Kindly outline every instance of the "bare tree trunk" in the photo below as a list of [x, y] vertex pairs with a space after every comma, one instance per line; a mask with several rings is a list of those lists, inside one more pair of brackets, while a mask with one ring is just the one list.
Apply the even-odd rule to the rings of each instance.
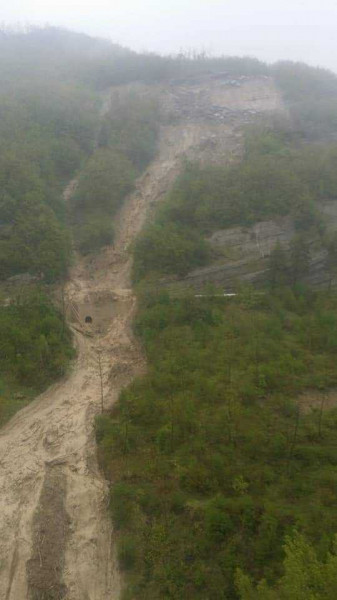
[[101, 397], [101, 410], [102, 414], [104, 410], [104, 398], [103, 379], [102, 369], [101, 358], [101, 353], [102, 352], [98, 351], [98, 357], [99, 373], [100, 379]]
[[300, 419], [300, 414], [299, 405], [297, 405], [296, 410], [296, 417], [293, 438], [290, 444], [289, 453], [287, 464], [287, 470], [289, 471], [290, 467], [290, 463], [293, 456], [293, 453], [296, 446]]
[[324, 410], [326, 397], [325, 393], [323, 393], [321, 402], [319, 416], [318, 429], [318, 433], [319, 437], [322, 437], [322, 423]]

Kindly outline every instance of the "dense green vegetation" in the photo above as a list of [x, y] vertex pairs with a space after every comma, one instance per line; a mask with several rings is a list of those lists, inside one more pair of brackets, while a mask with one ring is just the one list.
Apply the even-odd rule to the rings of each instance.
[[[37, 30], [24, 34], [2, 31], [0, 37], [0, 273], [2, 297], [0, 311], [0, 425], [6, 421], [35, 395], [64, 373], [73, 355], [70, 332], [49, 298], [48, 284], [61, 279], [66, 275], [71, 256], [71, 244], [62, 192], [66, 184], [92, 151], [98, 124], [98, 95], [81, 83], [79, 77], [65, 78], [61, 66], [67, 66], [73, 38], [71, 34], [63, 35], [64, 49], [60, 51], [60, 43], [52, 43], [50, 32]], [[32, 291], [27, 273], [40, 280], [41, 291]], [[17, 275], [19, 284], [14, 282], [9, 286], [2, 281]]]
[[[314, 598], [332, 599], [336, 591], [335, 576], [326, 577], [335, 559], [331, 556], [337, 524], [333, 510], [336, 475], [336, 410], [325, 411], [325, 391], [337, 384], [335, 366], [337, 346], [336, 296], [314, 293], [297, 285], [309, 266], [309, 244], [315, 236], [323, 246], [328, 239], [317, 209], [322, 200], [336, 197], [335, 144], [302, 146], [296, 133], [259, 128], [248, 131], [244, 161], [232, 168], [187, 166], [175, 187], [134, 246], [135, 276], [140, 282], [140, 311], [135, 325], [149, 360], [149, 373], [125, 390], [115, 411], [98, 419], [97, 430], [101, 461], [108, 478], [112, 478], [111, 511], [119, 533], [119, 557], [122, 568], [129, 572], [125, 598], [176, 598], [243, 599], [304, 598], [309, 589]], [[216, 290], [207, 290], [204, 299], [191, 296], [177, 298], [147, 290], [146, 279], [150, 278], [152, 289], [158, 275], [170, 273], [180, 275], [212, 258], [204, 237], [219, 227], [248, 224], [280, 215], [292, 215], [297, 231], [288, 253], [277, 245], [270, 258], [270, 292], [240, 291], [235, 299], [216, 298]], [[304, 572], [300, 582], [285, 559], [283, 576], [284, 543], [289, 537], [286, 556], [304, 546], [306, 551], [301, 564]], [[329, 237], [331, 269], [335, 269], [336, 241]], [[315, 405], [310, 409], [300, 395], [310, 389]], [[315, 554], [321, 575], [312, 576]], [[267, 580], [256, 588], [253, 581]], [[291, 538], [297, 527], [300, 537]]]
[[273, 580], [280, 572], [284, 536], [296, 525], [309, 536], [323, 555], [329, 550], [337, 524], [334, 489], [336, 481], [336, 411], [322, 415], [319, 393], [315, 411], [307, 411], [296, 404], [301, 390], [316, 388], [322, 390], [336, 384], [337, 321], [335, 296], [329, 298], [285, 289], [263, 297], [250, 291], [242, 292], [235, 300], [186, 298], [172, 300], [165, 294], [144, 297], [136, 328], [145, 346], [149, 362], [149, 374], [124, 391], [112, 418], [105, 416], [98, 418], [97, 431], [102, 462], [108, 475], [116, 482], [112, 489], [111, 508], [120, 533], [120, 558], [123, 567], [131, 570], [128, 598], [235, 598], [234, 572], [239, 566], [256, 578]]
[[159, 106], [155, 96], [143, 95], [141, 89], [138, 92], [136, 87], [135, 90], [129, 92], [115, 91], [112, 97], [110, 109], [104, 117], [99, 136], [99, 145], [103, 147], [112, 147], [119, 152], [125, 155], [131, 162], [138, 172], [143, 170], [154, 157], [157, 147], [159, 112]]
[[29, 290], [25, 290], [11, 298], [9, 303], [0, 305], [0, 426], [34, 395], [38, 393], [52, 381], [64, 374], [68, 364], [74, 353], [71, 342], [70, 332], [66, 327], [62, 316], [57, 312], [44, 292], [34, 288]]
[[194, 231], [191, 227], [181, 225], [175, 222], [170, 222], [160, 223], [149, 225], [137, 241], [135, 247], [134, 277], [138, 280], [150, 271], [151, 275], [176, 273], [179, 275], [186, 275], [191, 268], [204, 265], [208, 262], [210, 255], [210, 250], [207, 244], [198, 233]]
[[76, 240], [79, 248], [83, 254], [98, 250], [101, 246], [111, 243], [113, 239], [113, 228], [112, 219], [125, 196], [132, 188], [135, 172], [130, 161], [120, 152], [107, 148], [103, 148], [96, 151], [87, 163], [81, 174], [77, 191], [71, 201]]
[[71, 217], [74, 228], [75, 237], [79, 250], [84, 254], [98, 250], [102, 246], [113, 242], [113, 218], [125, 197], [132, 189], [135, 178], [147, 165], [154, 155], [156, 149], [158, 128], [158, 107], [154, 100], [144, 98], [136, 93], [120, 94], [116, 92], [112, 101], [112, 106], [104, 117], [101, 129], [98, 138], [98, 148], [93, 154], [87, 163], [81, 174], [77, 191], [71, 201]]
[[309, 598], [313, 600], [334, 600], [336, 596], [337, 582], [337, 567], [336, 538], [332, 550], [328, 554], [326, 560], [319, 560], [315, 551], [302, 534], [296, 532], [294, 536], [286, 538], [284, 567], [285, 573], [273, 590], [263, 581], [255, 588], [248, 577], [243, 575], [241, 571], [238, 571], [236, 580], [239, 593], [242, 600], [305, 600]]
[[289, 108], [292, 119], [292, 125], [295, 131], [306, 139], [336, 139], [337, 133], [337, 75], [323, 68], [314, 68], [302, 63], [295, 63], [286, 61], [278, 63], [271, 67], [271, 73], [275, 78], [283, 93]]
[[96, 123], [94, 98], [89, 91], [57, 81], [47, 86], [41, 82], [21, 90], [15, 88], [0, 95], [0, 280], [24, 271], [42, 275], [48, 280], [55, 280], [65, 274], [70, 257], [68, 236], [65, 224], [65, 208], [61, 198], [62, 188], [91, 150]]

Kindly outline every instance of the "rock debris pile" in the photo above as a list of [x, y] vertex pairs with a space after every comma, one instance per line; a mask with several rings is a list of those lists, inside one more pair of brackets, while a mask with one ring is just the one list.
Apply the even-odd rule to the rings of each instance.
[[[223, 124], [237, 122], [250, 123], [259, 115], [265, 112], [264, 101], [271, 99], [264, 88], [271, 81], [268, 77], [252, 78], [245, 76], [241, 76], [237, 79], [230, 79], [226, 78], [220, 81], [210, 79], [202, 84], [198, 82], [193, 85], [172, 83], [167, 93], [166, 108], [173, 118], [189, 122], [200, 121]], [[247, 96], [247, 91], [251, 88], [252, 82], [256, 89], [256, 94], [251, 94], [247, 102], [242, 102], [242, 97]]]

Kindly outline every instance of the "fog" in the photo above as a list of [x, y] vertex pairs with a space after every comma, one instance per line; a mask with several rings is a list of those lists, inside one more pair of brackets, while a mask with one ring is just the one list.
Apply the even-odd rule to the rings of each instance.
[[51, 0], [12, 0], [0, 9], [0, 21], [8, 25], [47, 24], [60, 26], [104, 37], [137, 50], [155, 51], [162, 53], [175, 53], [192, 49], [203, 50], [211, 54], [250, 55], [269, 61], [284, 59], [302, 60], [311, 64], [324, 66], [337, 71], [337, 1], [333, 0], [254, 0], [124, 0]]

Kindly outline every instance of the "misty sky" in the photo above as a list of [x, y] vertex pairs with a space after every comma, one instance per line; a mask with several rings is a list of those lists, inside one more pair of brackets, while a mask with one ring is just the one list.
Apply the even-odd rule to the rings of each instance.
[[137, 50], [151, 50], [163, 53], [173, 53], [190, 49], [205, 50], [211, 54], [250, 55], [270, 61], [286, 58], [317, 64], [337, 70], [337, 0], [146, 0], [3, 0], [0, 10], [0, 21], [9, 24], [46, 24], [62, 26], [107, 38]]

